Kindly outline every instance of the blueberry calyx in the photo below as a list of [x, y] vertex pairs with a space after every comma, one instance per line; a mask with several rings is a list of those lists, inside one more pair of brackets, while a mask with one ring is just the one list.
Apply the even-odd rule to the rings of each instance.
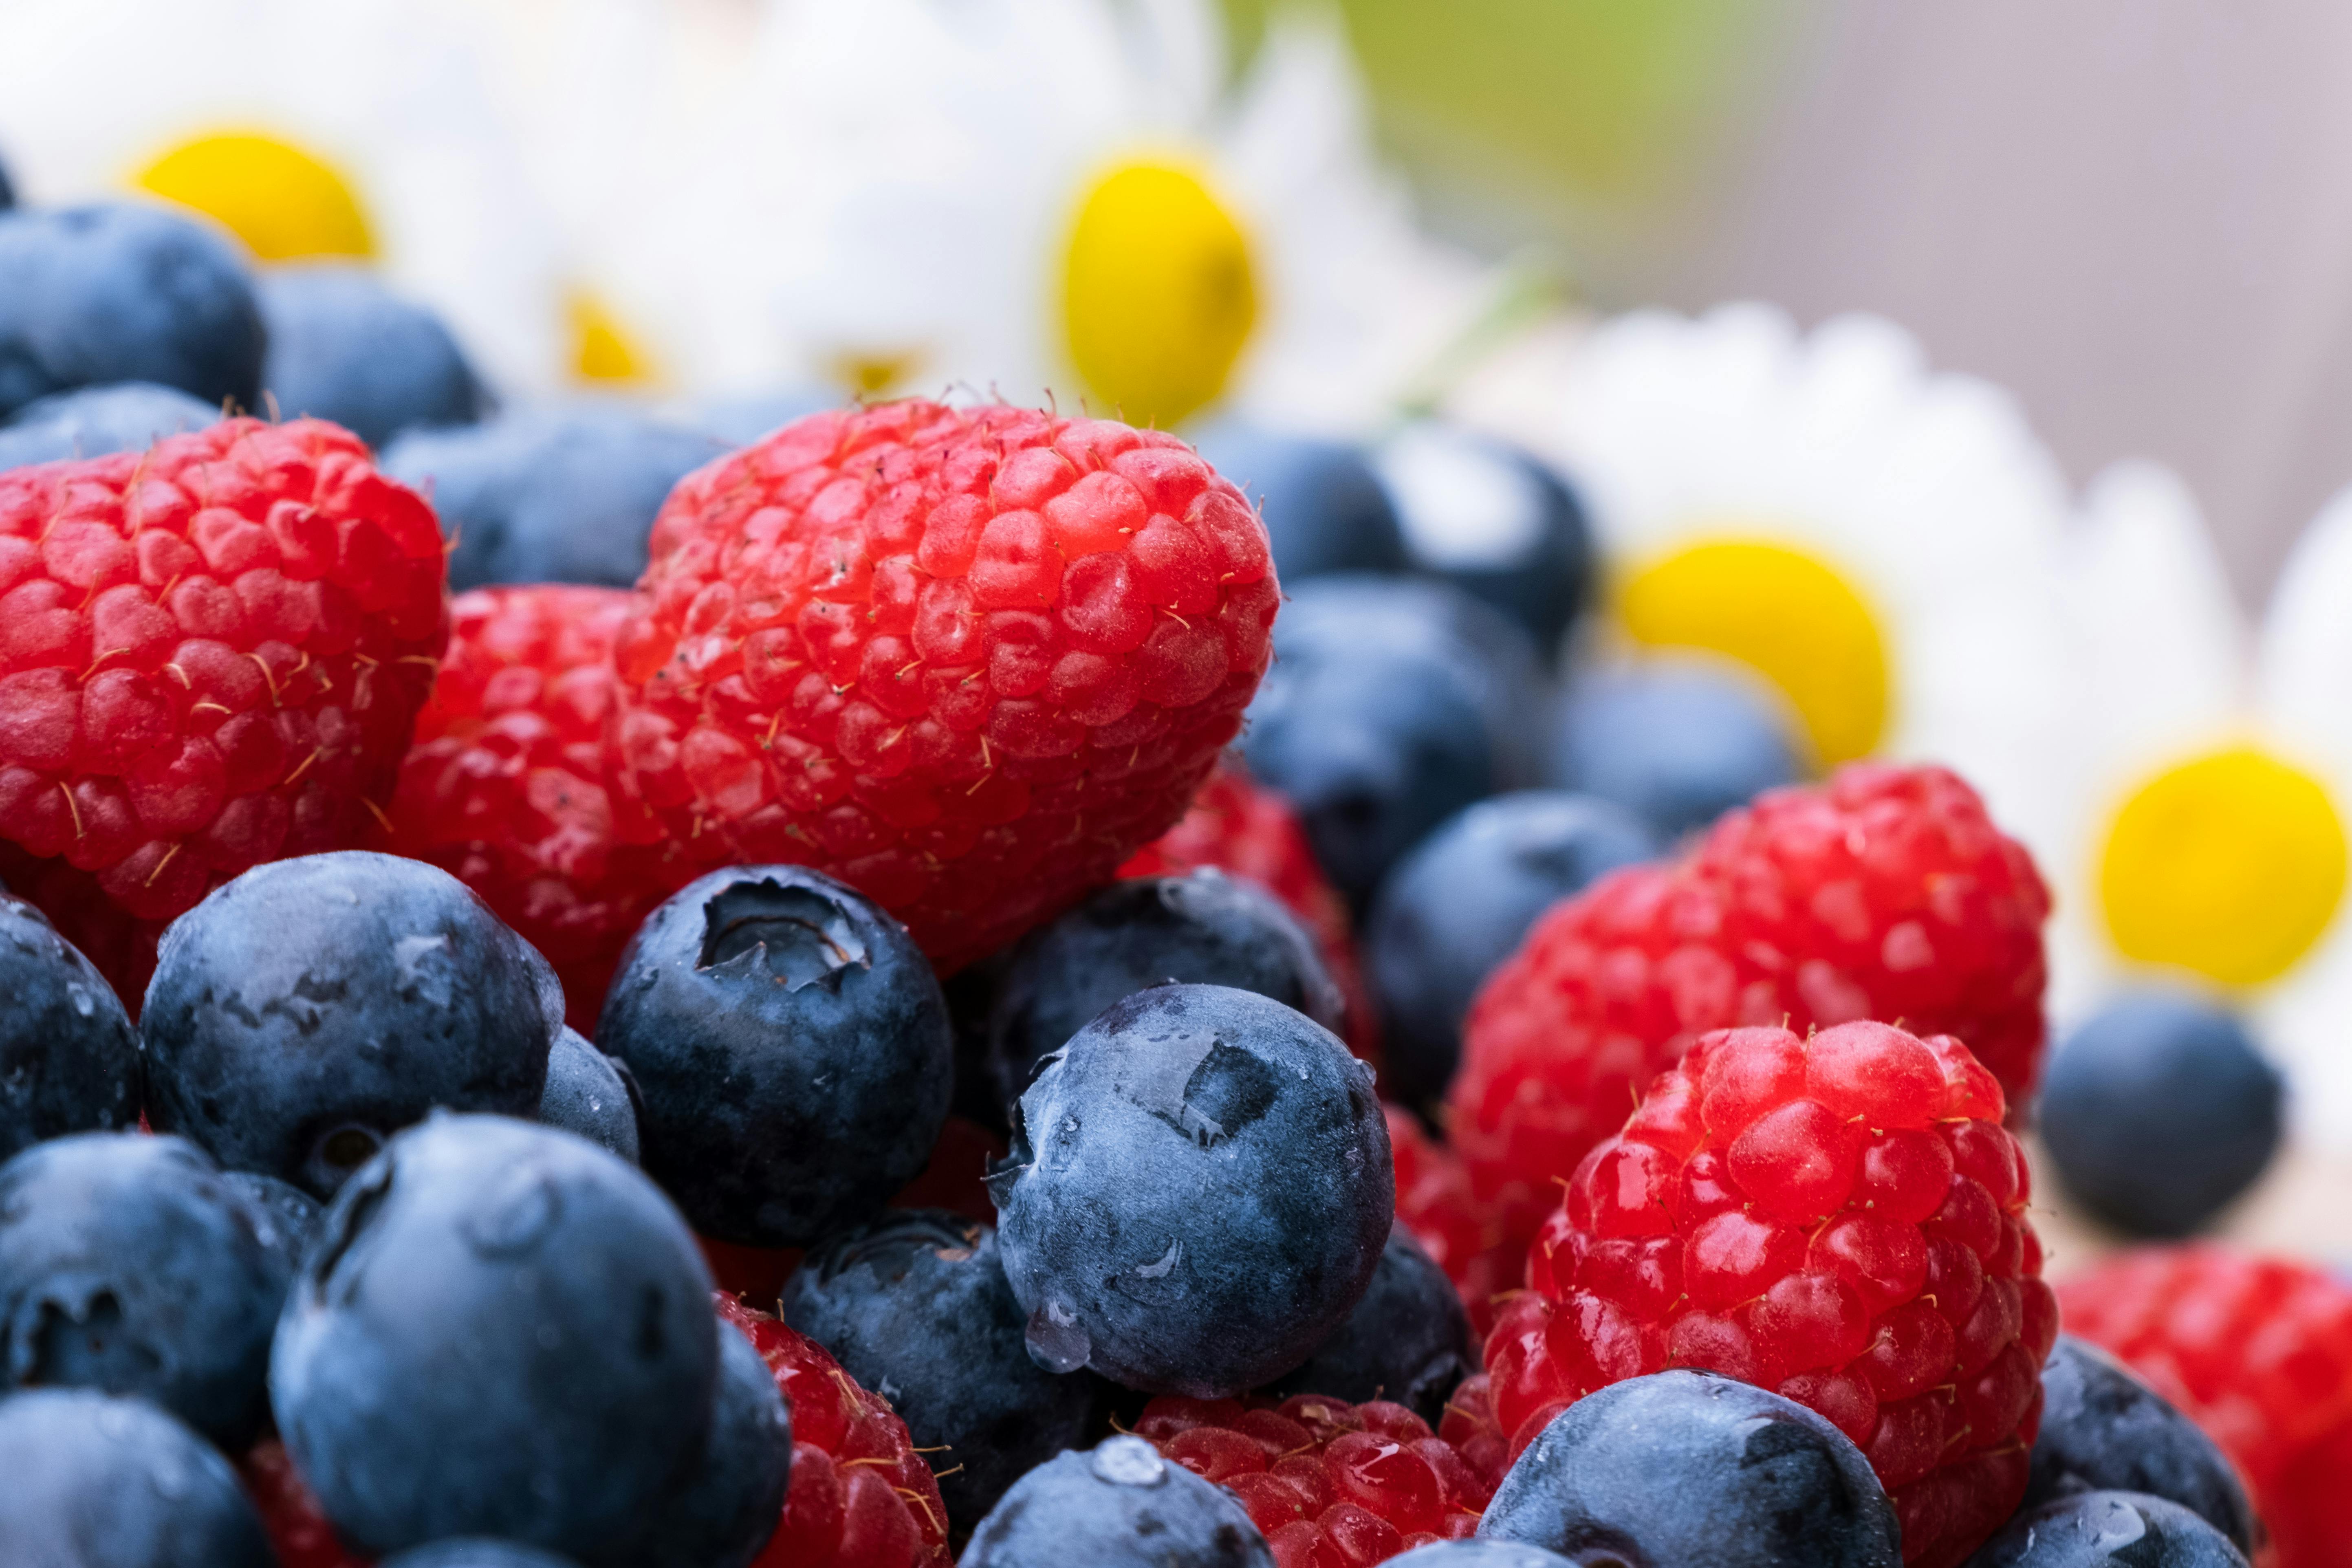
[[762, 970], [789, 991], [834, 979], [851, 965], [870, 969], [872, 959], [841, 903], [807, 888], [785, 888], [772, 879], [729, 884], [704, 904], [705, 934], [697, 966], [700, 970], [740, 969], [746, 976]]

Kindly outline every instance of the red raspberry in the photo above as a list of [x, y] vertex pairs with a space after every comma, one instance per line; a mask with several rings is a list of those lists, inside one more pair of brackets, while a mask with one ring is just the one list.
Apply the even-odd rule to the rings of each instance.
[[883, 1398], [858, 1386], [821, 1345], [723, 1293], [716, 1298], [720, 1317], [750, 1338], [771, 1367], [790, 1406], [794, 1447], [789, 1489], [778, 1530], [751, 1568], [950, 1568], [945, 1510], [932, 1472], [915, 1451], [906, 1426]]
[[1505, 1244], [1492, 1209], [1475, 1201], [1466, 1173], [1451, 1151], [1430, 1138], [1412, 1112], [1389, 1103], [1383, 1108], [1391, 1146], [1396, 1194], [1396, 1215], [1454, 1283], [1481, 1337], [1492, 1327], [1494, 1298], [1507, 1288], [1518, 1271], [1508, 1267], [1518, 1259], [1518, 1251]]
[[1624, 1128], [1585, 1156], [1528, 1260], [1529, 1289], [1503, 1303], [1486, 1352], [1497, 1415], [1517, 1451], [1567, 1405], [1602, 1385], [1675, 1366], [1704, 1367], [1771, 1389], [1820, 1412], [1864, 1448], [1902, 1520], [1906, 1563], [1945, 1568], [1971, 1553], [2021, 1500], [2041, 1408], [2040, 1368], [2057, 1333], [2057, 1300], [2041, 1279], [2041, 1247], [2026, 1217], [2030, 1184], [2021, 1148], [2000, 1123], [2006, 1106], [1998, 1082], [1957, 1039], [1854, 1021], [1804, 1038], [1780, 1027], [1709, 1033], [1654, 1081]]
[[914, 401], [812, 416], [681, 480], [654, 526], [650, 564], [616, 651], [623, 702], [617, 734], [630, 784], [681, 840], [713, 861], [808, 863], [855, 884], [893, 910], [946, 970], [990, 952], [1111, 876], [1121, 860], [1171, 825], [1236, 728], [1265, 665], [1278, 593], [1263, 526], [1239, 492], [1173, 436], [1000, 405], [961, 409]]
[[1206, 1401], [1163, 1394], [1147, 1404], [1134, 1428], [1164, 1456], [1235, 1494], [1269, 1542], [1278, 1568], [1360, 1568], [1423, 1544], [1472, 1535], [1500, 1475], [1482, 1472], [1405, 1407], [1381, 1400], [1355, 1405], [1318, 1394], [1299, 1394], [1280, 1402], [1260, 1398]]
[[2035, 1080], [2043, 1037], [2042, 927], [2049, 897], [2023, 847], [2000, 834], [1969, 785], [1942, 768], [1862, 765], [1843, 770], [1823, 786], [1770, 792], [1724, 817], [1678, 862], [1623, 869], [1548, 912], [1478, 995], [1465, 1025], [1465, 1065], [1452, 1090], [1449, 1131], [1481, 1202], [1496, 1206], [1507, 1238], [1523, 1247], [1555, 1202], [1555, 1184], [1621, 1121], [1633, 1093], [1710, 1028], [1785, 1023], [1801, 1031], [1864, 1017], [1893, 1019], [1924, 1033], [1958, 1035], [2021, 1102]]
[[280, 1568], [361, 1568], [371, 1560], [345, 1550], [278, 1439], [271, 1436], [248, 1450], [239, 1466], [244, 1483], [258, 1511]]
[[351, 846], [390, 786], [446, 635], [442, 540], [431, 510], [417, 495], [375, 472], [359, 439], [325, 422], [236, 419], [162, 440], [149, 450], [0, 471], [0, 872], [103, 953], [122, 952], [114, 977], [137, 960], [132, 921], [168, 921], [225, 879], [267, 859]]
[[2238, 1467], [2272, 1535], [2280, 1568], [2335, 1568], [2352, 1562], [2352, 1547], [2341, 1527], [2341, 1492], [2352, 1470], [2352, 1288], [2305, 1264], [2243, 1253], [2214, 1243], [2128, 1251], [2065, 1279], [2057, 1289], [2067, 1330], [2115, 1352], [2207, 1430]]
[[1121, 879], [1181, 874], [1206, 865], [1254, 881], [1274, 893], [1314, 934], [1331, 976], [1343, 994], [1349, 1044], [1359, 1056], [1371, 1057], [1377, 1048], [1377, 1020], [1352, 939], [1347, 907], [1318, 868], [1299, 821], [1281, 796], [1251, 782], [1235, 755], [1228, 753], [1202, 784], [1182, 819], [1118, 868]]
[[591, 586], [541, 584], [476, 589], [453, 601], [449, 646], [400, 772], [385, 848], [438, 865], [464, 881], [551, 961], [563, 981], [572, 1023], [591, 1036], [620, 952], [645, 916], [695, 872], [658, 823], [618, 786], [604, 742], [615, 687], [609, 655], [632, 598], [624, 591]]

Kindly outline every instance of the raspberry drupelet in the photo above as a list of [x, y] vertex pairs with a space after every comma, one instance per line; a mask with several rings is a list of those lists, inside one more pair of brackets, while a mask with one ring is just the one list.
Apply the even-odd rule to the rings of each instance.
[[1356, 950], [1347, 907], [1318, 868], [1298, 819], [1278, 795], [1252, 782], [1235, 754], [1227, 753], [1200, 787], [1184, 816], [1169, 830], [1139, 850], [1118, 868], [1122, 879], [1181, 874], [1206, 866], [1253, 880], [1275, 894], [1311, 931], [1345, 1004], [1346, 1037], [1356, 1054], [1376, 1060], [1377, 1020]]
[[2240, 1470], [2275, 1546], [2277, 1568], [2336, 1568], [2352, 1561], [2342, 1524], [2343, 1486], [2352, 1470], [2352, 1287], [2308, 1264], [2203, 1243], [2128, 1251], [2067, 1278], [2057, 1289], [2068, 1331], [2115, 1353], [2207, 1431]]
[[790, 1408], [794, 1445], [788, 1493], [780, 1525], [752, 1568], [949, 1568], [946, 1511], [931, 1470], [915, 1451], [905, 1426], [883, 1397], [858, 1386], [823, 1347], [774, 1319], [721, 1292], [715, 1300], [722, 1320], [748, 1336], [773, 1371]]
[[240, 1477], [257, 1510], [280, 1568], [361, 1568], [366, 1560], [353, 1555], [343, 1546], [278, 1439], [273, 1436], [256, 1444], [238, 1463]]
[[1622, 870], [1547, 913], [1480, 993], [1465, 1024], [1464, 1066], [1450, 1096], [1449, 1132], [1481, 1203], [1496, 1209], [1508, 1243], [1524, 1248], [1585, 1152], [1620, 1124], [1633, 1095], [1708, 1029], [1785, 1023], [1801, 1031], [1868, 1016], [1965, 1039], [2014, 1101], [2031, 1093], [2042, 1048], [2046, 890], [2025, 849], [1999, 831], [1970, 786], [1943, 768], [1860, 764], [1818, 786], [1774, 791], [1726, 816], [1680, 860]]
[[1710, 1370], [1773, 1390], [1822, 1414], [1862, 1447], [1895, 1505], [1909, 1564], [1956, 1565], [2013, 1511], [2024, 1492], [2042, 1397], [2038, 1373], [2058, 1332], [2057, 1300], [2041, 1279], [2041, 1247], [2026, 1217], [2030, 1182], [2021, 1146], [2004, 1128], [2000, 1086], [1958, 1040], [1856, 1021], [1803, 1037], [1780, 1027], [1712, 1032], [1653, 1084], [1628, 1122], [1585, 1157], [1528, 1258], [1528, 1289], [1503, 1303], [1486, 1352], [1496, 1415], [1517, 1454], [1567, 1405], [1601, 1386], [1677, 1365]]
[[622, 700], [616, 732], [625, 777], [677, 838], [712, 863], [798, 862], [840, 877], [892, 910], [946, 971], [988, 952], [1071, 902], [1177, 819], [1238, 724], [1266, 664], [1278, 594], [1263, 525], [1238, 491], [1173, 436], [997, 405], [963, 408], [910, 401], [808, 417], [682, 480], [654, 526], [651, 561], [615, 650]]
[[1234, 1493], [1267, 1540], [1279, 1568], [1360, 1568], [1435, 1541], [1471, 1536], [1500, 1476], [1499, 1453], [1492, 1444], [1475, 1450], [1486, 1469], [1448, 1439], [1455, 1420], [1448, 1414], [1449, 1436], [1433, 1434], [1421, 1418], [1402, 1406], [1380, 1400], [1354, 1405], [1321, 1394], [1297, 1394], [1280, 1402], [1261, 1398], [1206, 1401], [1166, 1395], [1154, 1398], [1142, 1411], [1134, 1429], [1170, 1459]]
[[398, 777], [384, 847], [439, 866], [461, 879], [551, 961], [563, 983], [572, 1025], [591, 1035], [619, 952], [648, 912], [694, 875], [688, 858], [657, 822], [618, 786], [604, 739], [614, 691], [610, 650], [632, 602], [626, 591], [569, 584], [473, 589], [452, 602], [449, 646]]
[[268, 859], [356, 845], [390, 786], [444, 642], [446, 602], [441, 533], [423, 499], [376, 472], [358, 439], [326, 422], [235, 419], [162, 440], [147, 450], [0, 472], [0, 877], [48, 910], [135, 1000], [155, 930], [234, 875]]

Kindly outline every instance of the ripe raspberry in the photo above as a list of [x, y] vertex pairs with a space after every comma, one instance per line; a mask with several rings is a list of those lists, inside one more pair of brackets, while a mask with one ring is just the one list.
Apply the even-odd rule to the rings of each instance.
[[476, 589], [452, 602], [449, 646], [399, 774], [384, 848], [433, 863], [458, 877], [551, 961], [562, 980], [572, 1026], [591, 1036], [619, 953], [646, 915], [695, 872], [652, 816], [619, 788], [604, 741], [615, 689], [609, 654], [631, 601], [625, 591], [593, 586], [540, 584]]
[[2067, 1279], [2057, 1289], [2067, 1329], [2116, 1354], [2207, 1430], [2238, 1467], [2272, 1535], [2280, 1568], [2332, 1568], [2352, 1561], [2341, 1523], [2341, 1492], [2346, 1476], [2352, 1476], [2352, 1289], [2318, 1269], [2294, 1261], [2250, 1255], [2213, 1243], [2129, 1251]]
[[720, 1317], [751, 1338], [770, 1366], [790, 1406], [794, 1446], [789, 1489], [778, 1530], [751, 1568], [947, 1568], [950, 1563], [944, 1507], [931, 1471], [914, 1450], [906, 1426], [883, 1398], [858, 1386], [824, 1348], [776, 1320], [721, 1293], [716, 1299]]
[[1265, 665], [1278, 592], [1262, 525], [1237, 491], [1172, 436], [999, 405], [961, 409], [912, 401], [810, 416], [683, 479], [655, 524], [650, 564], [616, 651], [623, 692], [617, 734], [629, 784], [693, 852], [717, 861], [805, 863], [842, 878], [885, 903], [947, 970], [986, 952], [1072, 901], [1175, 820], [1237, 725]]
[[1318, 868], [1298, 818], [1278, 795], [1253, 784], [1234, 754], [1226, 755], [1201, 785], [1184, 816], [1157, 839], [1138, 851], [1118, 871], [1121, 879], [1178, 875], [1207, 865], [1252, 880], [1270, 890], [1304, 922], [1317, 941], [1327, 968], [1343, 994], [1348, 1041], [1358, 1055], [1372, 1058], [1377, 1048], [1377, 1019], [1354, 945], [1347, 907]]
[[1482, 1473], [1409, 1409], [1382, 1400], [1355, 1405], [1318, 1394], [1298, 1394], [1279, 1402], [1260, 1398], [1206, 1401], [1163, 1394], [1147, 1404], [1134, 1428], [1165, 1457], [1233, 1492], [1267, 1539], [1278, 1568], [1360, 1568], [1436, 1541], [1472, 1535], [1500, 1475]]
[[272, 1436], [254, 1446], [238, 1464], [248, 1495], [253, 1499], [280, 1568], [360, 1568], [365, 1560], [351, 1554], [342, 1545], [278, 1439]]
[[1506, 1269], [1519, 1258], [1518, 1251], [1505, 1245], [1493, 1210], [1475, 1201], [1466, 1172], [1452, 1152], [1429, 1137], [1412, 1113], [1387, 1103], [1384, 1111], [1391, 1141], [1396, 1191], [1396, 1215], [1454, 1283], [1481, 1339], [1492, 1328], [1495, 1296], [1513, 1286], [1517, 1271]]
[[1555, 1201], [1553, 1185], [1620, 1121], [1633, 1093], [1710, 1028], [1787, 1023], [1801, 1031], [1872, 1016], [1965, 1039], [2013, 1098], [2031, 1092], [2042, 1046], [2044, 887], [2023, 847], [2000, 834], [1967, 784], [1944, 769], [1862, 765], [1843, 770], [1823, 786], [1769, 792], [1726, 816], [1680, 861], [1624, 869], [1547, 913], [1480, 994], [1466, 1022], [1464, 1068], [1451, 1093], [1450, 1134], [1481, 1202], [1497, 1208], [1507, 1238], [1524, 1247]]
[[162, 440], [149, 450], [0, 471], [0, 873], [110, 959], [118, 985], [137, 961], [136, 922], [168, 921], [221, 882], [266, 859], [352, 846], [389, 788], [445, 637], [442, 541], [431, 510], [418, 496], [376, 473], [359, 440], [325, 422], [236, 419]]
[[1863, 1447], [1902, 1521], [1906, 1563], [1953, 1565], [1979, 1546], [2022, 1499], [2041, 1402], [2039, 1370], [2058, 1331], [2056, 1299], [2040, 1279], [2041, 1247], [2025, 1216], [2030, 1184], [2021, 1149], [2000, 1123], [2006, 1107], [1998, 1083], [1958, 1040], [1856, 1021], [1803, 1038], [1780, 1027], [1709, 1033], [1654, 1082], [1622, 1130], [1585, 1156], [1528, 1260], [1529, 1289], [1504, 1302], [1486, 1350], [1497, 1416], [1517, 1452], [1565, 1405], [1601, 1386], [1676, 1365], [1709, 1369], [1770, 1389], [1818, 1411]]

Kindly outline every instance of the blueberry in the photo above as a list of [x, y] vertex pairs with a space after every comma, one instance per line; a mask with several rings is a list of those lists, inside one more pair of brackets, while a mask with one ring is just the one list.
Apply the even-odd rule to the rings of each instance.
[[685, 415], [684, 422], [732, 448], [753, 444], [768, 435], [811, 414], [836, 406], [842, 401], [834, 394], [811, 388], [784, 388], [717, 398], [698, 405]]
[[1275, 626], [1275, 659], [1250, 709], [1244, 744], [1249, 770], [1297, 808], [1320, 866], [1360, 912], [1387, 869], [1430, 830], [1465, 806], [1518, 782], [1525, 727], [1535, 702], [1532, 657], [1523, 637], [1485, 605], [1444, 584], [1357, 576], [1312, 578], [1297, 589]]
[[545, 1084], [537, 1120], [589, 1139], [633, 1163], [639, 1163], [640, 1151], [635, 1099], [625, 1068], [567, 1026], [559, 1031], [550, 1054]]
[[646, 1167], [706, 1235], [752, 1247], [803, 1247], [878, 1209], [924, 1166], [945, 1118], [952, 1088], [953, 1053], [945, 1004], [929, 962], [896, 921], [863, 895], [808, 868], [772, 865], [716, 871], [686, 887], [650, 915], [621, 958], [600, 1019], [597, 1038], [633, 1071], [642, 1098], [640, 1133]]
[[537, 1549], [510, 1542], [477, 1538], [469, 1540], [443, 1541], [404, 1552], [382, 1561], [378, 1568], [574, 1568], [569, 1560]]
[[1394, 508], [1360, 447], [1351, 443], [1278, 430], [1231, 416], [1202, 429], [1195, 444], [1200, 454], [1260, 508], [1281, 582], [1294, 586], [1314, 576], [1353, 572], [1401, 574], [1410, 566]]
[[278, 1322], [271, 1365], [271, 1401], [288, 1451], [335, 1527], [359, 1549], [376, 1554], [452, 1536], [486, 1535], [545, 1546], [596, 1565], [625, 1557], [666, 1492], [685, 1480], [709, 1434], [719, 1355], [709, 1272], [683, 1220], [653, 1185], [626, 1163], [569, 1133], [501, 1117], [441, 1114], [396, 1136], [340, 1194]]
[[2116, 999], [2063, 1041], [2047, 1065], [2039, 1113], [2045, 1143], [2063, 1185], [2097, 1216], [2133, 1235], [2170, 1237], [2193, 1233], [2251, 1185], [2270, 1163], [2281, 1138], [2283, 1086], [2279, 1073], [2259, 1054], [2234, 1015], [2211, 1003], [2184, 994], [2147, 992]]
[[230, 1171], [222, 1173], [226, 1184], [244, 1195], [260, 1216], [259, 1239], [279, 1259], [289, 1280], [296, 1274], [323, 1227], [325, 1212], [321, 1205], [305, 1192], [274, 1177], [252, 1172]]
[[1381, 1011], [1390, 1098], [1423, 1106], [1442, 1100], [1460, 1058], [1462, 1022], [1480, 984], [1516, 949], [1543, 910], [1611, 869], [1652, 857], [1659, 848], [1642, 821], [1610, 803], [1553, 790], [1509, 794], [1472, 805], [1427, 837], [1390, 874], [1375, 900], [1366, 929], [1365, 967]]
[[1624, 1380], [1584, 1396], [1549, 1424], [1507, 1473], [1478, 1528], [1479, 1537], [1531, 1542], [1580, 1562], [1633, 1563], [1657, 1568], [1896, 1568], [1901, 1562], [1899, 1531], [1892, 1506], [1859, 1449], [1824, 1418], [1784, 1397], [1715, 1373], [1677, 1370]]
[[270, 1336], [294, 1272], [288, 1251], [263, 1237], [273, 1219], [194, 1146], [177, 1138], [90, 1132], [38, 1144], [0, 1166], [0, 1327], [5, 1327], [5, 1384], [11, 1389], [45, 1385], [81, 1387], [151, 1399], [227, 1449], [251, 1442], [265, 1420]]
[[[1556, 1553], [1521, 1542], [1473, 1538], [1444, 1541], [1425, 1544], [1387, 1561], [1402, 1568], [1579, 1568]], [[1597, 1559], [1593, 1568], [1606, 1568], [1605, 1559]]]
[[142, 1015], [151, 1123], [189, 1136], [225, 1165], [277, 1175], [323, 1199], [392, 1135], [436, 1107], [530, 1117], [540, 1107], [551, 1044], [561, 1025], [561, 1005], [547, 962], [452, 876], [421, 862], [364, 851], [341, 851], [260, 865], [215, 890], [165, 931]]
[[0, 213], [0, 417], [47, 394], [84, 386], [144, 380], [185, 391], [205, 405], [258, 408], [266, 331], [242, 257], [216, 229], [160, 206], [118, 202], [60, 209], [21, 209]]
[[1133, 1388], [1215, 1398], [1255, 1387], [1297, 1365], [1336, 1331], [1370, 1284], [1393, 1218], [1393, 1179], [1386, 1125], [1367, 1068], [1328, 1031], [1294, 1010], [1253, 993], [1216, 985], [1159, 985], [1120, 1000], [1077, 1033], [1022, 1097], [1012, 1152], [991, 1179], [1005, 1272], [1026, 1319], [1031, 1353], [1056, 1372], [1084, 1365]]
[[1416, 568], [1442, 577], [1486, 602], [1522, 626], [1546, 658], [1556, 655], [1587, 595], [1594, 570], [1593, 547], [1584, 509], [1563, 479], [1536, 456], [1511, 443], [1433, 420], [1407, 426], [1386, 439], [1372, 454], [1372, 468], [1392, 502], [1408, 556]]
[[1226, 985], [1256, 993], [1297, 1009], [1334, 1032], [1341, 1026], [1343, 1004], [1312, 936], [1285, 906], [1255, 884], [1205, 868], [1188, 875], [1121, 880], [1099, 889], [1076, 908], [1019, 941], [998, 967], [985, 1024], [987, 1069], [999, 1104], [1010, 1108], [1034, 1079], [1040, 1062], [1111, 1004], [1142, 988], [1171, 981]]
[[13, 208], [16, 204], [16, 193], [5, 164], [0, 164], [0, 213]]
[[277, 1561], [258, 1515], [226, 1460], [176, 1419], [142, 1401], [114, 1398], [84, 1390], [44, 1389], [0, 1399], [0, 1470], [9, 1483], [0, 1489], [0, 1536], [9, 1563], [41, 1568], [275, 1568]]
[[1672, 838], [1706, 825], [1765, 789], [1794, 783], [1802, 772], [1787, 721], [1773, 699], [1754, 681], [1731, 670], [1686, 658], [1658, 658], [1581, 674], [1566, 689], [1559, 709], [1549, 773], [1557, 785], [1610, 800], [1646, 820], [1660, 836]]
[[454, 542], [448, 566], [452, 591], [500, 583], [566, 582], [632, 586], [646, 565], [650, 527], [672, 488], [683, 476], [725, 452], [726, 445], [709, 435], [671, 425], [620, 404], [583, 404], [512, 412], [477, 425], [444, 431], [415, 431], [395, 440], [383, 452], [381, 467], [393, 477], [428, 491]]
[[2110, 1355], [2081, 1340], [2062, 1333], [2042, 1370], [2043, 1407], [2024, 1505], [2031, 1507], [2080, 1491], [2108, 1490], [2147, 1493], [2181, 1505], [2203, 1518], [2249, 1554], [2260, 1531], [2247, 1496], [2231, 1464], [2205, 1432]]
[[718, 1330], [719, 1359], [709, 1427], [699, 1464], [689, 1482], [668, 1496], [654, 1511], [642, 1553], [630, 1561], [630, 1568], [744, 1568], [759, 1556], [779, 1526], [788, 1488], [793, 1440], [788, 1411], [773, 1373], [746, 1334], [730, 1325]]
[[2231, 1542], [2195, 1512], [2157, 1497], [2120, 1490], [2101, 1490], [2076, 1494], [2019, 1512], [1968, 1562], [1968, 1568], [2245, 1568], [2246, 1559]]
[[72, 1132], [125, 1128], [135, 1124], [140, 1111], [142, 1071], [137, 1036], [113, 990], [76, 948], [59, 936], [38, 909], [22, 900], [0, 893], [0, 1160], [41, 1141]]
[[1091, 1451], [1065, 1453], [1023, 1476], [976, 1529], [960, 1568], [1272, 1568], [1274, 1560], [1264, 1538], [1233, 1495], [1162, 1458], [1143, 1438], [1117, 1435]]
[[1297, 1394], [1321, 1394], [1356, 1405], [1381, 1398], [1412, 1409], [1435, 1430], [1454, 1387], [1479, 1367], [1478, 1345], [1455, 1287], [1402, 1224], [1393, 1225], [1369, 1288], [1338, 1330], [1305, 1361], [1261, 1391], [1278, 1399]]
[[920, 1449], [945, 1448], [934, 1463], [950, 1521], [966, 1529], [978, 1522], [1022, 1474], [1065, 1449], [1078, 1447], [1095, 1413], [1100, 1385], [1085, 1373], [1056, 1374], [1035, 1364], [1024, 1347], [1024, 1316], [1005, 1277], [993, 1228], [941, 1210], [901, 1210], [835, 1237], [812, 1254], [784, 1287], [781, 1306], [786, 1323], [826, 1347], [857, 1383], [888, 1399]]
[[433, 311], [393, 293], [372, 268], [346, 263], [313, 263], [271, 268], [259, 279], [259, 299], [269, 338], [263, 379], [283, 416], [310, 416], [338, 423], [376, 448], [408, 429], [471, 425], [484, 416], [486, 391], [448, 329]]
[[37, 398], [0, 421], [0, 469], [51, 461], [90, 458], [125, 451], [142, 451], [164, 437], [205, 427], [219, 420], [220, 410], [173, 388], [135, 382], [79, 388]]

